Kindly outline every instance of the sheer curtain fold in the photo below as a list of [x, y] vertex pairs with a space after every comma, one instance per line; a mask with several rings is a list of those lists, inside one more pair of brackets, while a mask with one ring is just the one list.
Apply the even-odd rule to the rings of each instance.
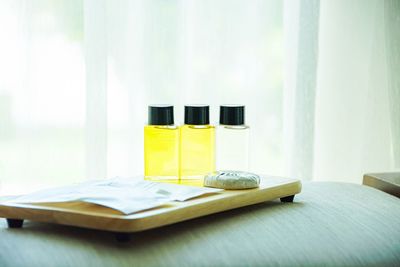
[[284, 100], [287, 116], [285, 117], [284, 142], [287, 143], [285, 153], [287, 153], [286, 162], [287, 171], [289, 176], [296, 177], [305, 180], [311, 180], [312, 176], [314, 159], [314, 128], [315, 124], [314, 119], [317, 74], [318, 52], [319, 0], [313, 0], [303, 1], [285, 1], [285, 25], [286, 41], [285, 60], [286, 65], [284, 95]]
[[[384, 7], [389, 2], [372, 0], [366, 1], [356, 1], [321, 1], [319, 50], [318, 69], [318, 80], [316, 100], [316, 115], [314, 153], [314, 179], [319, 180], [338, 180], [352, 182], [361, 182], [363, 173], [370, 172], [395, 170], [395, 160], [391, 149], [398, 150], [392, 146], [399, 138], [399, 133], [391, 134], [391, 128], [398, 124], [393, 118], [400, 115], [396, 110], [389, 108], [394, 96], [393, 92], [398, 92], [400, 88], [390, 85], [394, 80], [389, 74], [399, 66], [393, 65], [389, 66], [386, 62], [388, 58], [397, 57], [394, 50], [387, 50], [385, 44], [400, 32], [391, 27], [396, 24], [394, 17], [390, 18], [385, 16]], [[390, 19], [390, 23], [384, 23], [385, 19]], [[398, 15], [399, 10], [393, 9]]]
[[386, 0], [384, 3], [384, 27], [385, 45], [386, 53], [385, 58], [387, 62], [388, 87], [389, 93], [388, 92], [389, 101], [391, 125], [392, 154], [393, 158], [393, 164], [395, 168], [400, 169], [400, 94], [400, 29], [400, 1], [394, 0]]
[[107, 70], [107, 60], [108, 56], [107, 45], [107, 37], [106, 0], [84, 0], [84, 45], [86, 68], [86, 162], [86, 177], [89, 179], [99, 179], [107, 176], [107, 118], [107, 79], [108, 75]]
[[[75, 29], [80, 28], [82, 15], [78, 0], [73, 0], [61, 3], [62, 8], [54, 2], [48, 1], [6, 0], [0, 2], [0, 145], [0, 194], [14, 194], [62, 183], [68, 179], [69, 184], [83, 179], [85, 166], [84, 153], [84, 117], [85, 108], [84, 99], [85, 93], [82, 81], [85, 74], [79, 40], [80, 32]], [[74, 17], [74, 23], [62, 23], [60, 18]]]
[[366, 172], [395, 170], [398, 165], [399, 120], [398, 99], [400, 90], [397, 75], [399, 64], [398, 41], [399, 32], [398, 28], [399, 4], [395, 1], [358, 0], [348, 1], [318, 1], [301, 0], [285, 2], [285, 31], [286, 35], [285, 56], [285, 81], [284, 94], [285, 110], [284, 133], [286, 170], [289, 174], [303, 179], [326, 180], [338, 180], [359, 183]]

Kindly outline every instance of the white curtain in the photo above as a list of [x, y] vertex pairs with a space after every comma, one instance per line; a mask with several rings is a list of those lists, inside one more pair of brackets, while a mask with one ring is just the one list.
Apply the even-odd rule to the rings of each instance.
[[399, 154], [400, 130], [400, 82], [398, 74], [400, 70], [400, 1], [393, 0], [374, 0], [362, 1], [357, 0], [311, 1], [285, 1], [285, 31], [287, 39], [285, 49], [285, 113], [286, 169], [290, 175], [305, 179], [361, 182], [363, 173], [398, 170], [400, 162]]
[[392, 171], [400, 167], [400, 27], [400, 0], [353, 0], [349, 1], [307, 0], [286, 1], [270, 0], [207, 1], [81, 0], [2, 0], [0, 7], [0, 194], [18, 193], [40, 187], [69, 183], [87, 179], [141, 174], [143, 170], [142, 131], [147, 119], [147, 104], [170, 103], [175, 105], [176, 123], [181, 123], [183, 105], [187, 103], [209, 103], [212, 108], [211, 120], [216, 123], [218, 118], [218, 105], [224, 103], [245, 103], [247, 122], [251, 127], [251, 168], [254, 172], [296, 177], [306, 180], [334, 180], [360, 183], [363, 172]]
[[335, 179], [346, 181], [358, 181], [364, 172], [392, 170], [400, 167], [399, 148], [400, 134], [399, 130], [400, 124], [400, 82], [399, 78], [400, 68], [400, 1], [393, 0], [377, 1], [353, 1], [324, 1], [320, 11], [320, 28], [317, 89], [315, 115], [314, 177], [323, 180]]
[[83, 10], [80, 1], [53, 1], [1, 0], [0, 5], [0, 195], [24, 192], [47, 186], [75, 182], [83, 179], [86, 166], [85, 157], [85, 96], [85, 64], [82, 47], [83, 31], [79, 29], [82, 24]]

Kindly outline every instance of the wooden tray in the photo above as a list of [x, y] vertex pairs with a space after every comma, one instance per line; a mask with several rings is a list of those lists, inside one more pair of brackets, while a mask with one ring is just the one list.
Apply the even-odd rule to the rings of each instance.
[[0, 204], [0, 217], [6, 218], [10, 228], [20, 228], [23, 224], [23, 219], [41, 222], [53, 223], [116, 232], [117, 239], [121, 241], [128, 240], [130, 236], [124, 233], [137, 232], [175, 223], [211, 214], [254, 204], [280, 198], [281, 202], [292, 202], [295, 194], [298, 194], [301, 190], [301, 182], [298, 180], [274, 177], [267, 177], [261, 179], [260, 187], [256, 189], [240, 190], [225, 190], [221, 192], [202, 196], [183, 202], [171, 202], [166, 205], [148, 210], [128, 215], [124, 215], [118, 211], [102, 206], [88, 203], [78, 202], [27, 204], [18, 204], [14, 203]]

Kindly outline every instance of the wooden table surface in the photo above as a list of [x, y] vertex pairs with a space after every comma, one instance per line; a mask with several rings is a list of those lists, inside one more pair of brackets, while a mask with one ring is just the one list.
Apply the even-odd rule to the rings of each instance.
[[380, 190], [392, 195], [400, 198], [400, 172], [388, 172], [386, 173], [373, 173], [365, 174], [363, 178], [363, 184], [369, 186], [373, 187]]
[[368, 186], [346, 183], [318, 182], [304, 182], [302, 190], [293, 203], [280, 203], [279, 200], [271, 201], [214, 214], [150, 230], [131, 234], [131, 242], [119, 243], [107, 232], [54, 224], [27, 221], [22, 229], [8, 229], [5, 220], [0, 220], [0, 267], [28, 266], [33, 267], [59, 266], [64, 267], [94, 266], [99, 267], [117, 266], [128, 267], [167, 267], [171, 266], [188, 267], [216, 266], [220, 267], [243, 266], [279, 266], [283, 267], [308, 266], [400, 266], [400, 199]]

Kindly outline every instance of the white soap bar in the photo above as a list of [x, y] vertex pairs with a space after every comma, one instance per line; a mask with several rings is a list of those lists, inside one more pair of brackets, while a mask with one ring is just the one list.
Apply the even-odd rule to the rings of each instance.
[[252, 173], [239, 171], [218, 171], [209, 174], [205, 176], [204, 182], [204, 186], [225, 189], [244, 189], [255, 188], [259, 187], [260, 181], [260, 176]]

